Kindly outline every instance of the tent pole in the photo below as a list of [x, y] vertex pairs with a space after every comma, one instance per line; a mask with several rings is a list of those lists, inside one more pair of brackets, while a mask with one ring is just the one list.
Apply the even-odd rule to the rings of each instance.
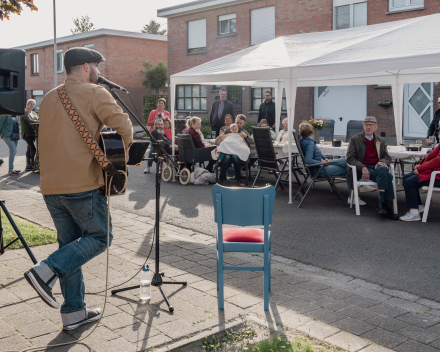
[[[170, 87], [169, 96], [169, 102], [168, 100], [170, 110], [171, 120], [172, 141], [172, 155], [174, 161], [175, 159], [175, 118], [174, 114], [175, 106], [174, 101], [175, 103], [174, 95], [175, 97], [175, 85], [171, 83]], [[174, 170], [173, 175], [173, 182], [177, 181], [176, 180], [176, 174], [177, 170]]]
[[287, 108], [288, 114], [288, 147], [289, 169], [289, 200], [288, 204], [293, 204], [292, 197], [292, 136], [295, 111], [296, 96], [297, 90], [297, 79], [292, 78], [290, 79], [285, 79], [286, 97]]
[[396, 136], [397, 144], [402, 139], [403, 115], [403, 110], [402, 112], [403, 104], [403, 98], [404, 84], [399, 83], [398, 74], [396, 74], [395, 79], [395, 83], [392, 84], [393, 111], [394, 115], [395, 122]]
[[282, 96], [283, 88], [282, 83], [279, 79], [278, 81], [278, 85], [275, 89], [276, 99], [276, 104], [275, 123], [275, 131], [277, 134], [280, 129], [280, 119], [282, 104]]

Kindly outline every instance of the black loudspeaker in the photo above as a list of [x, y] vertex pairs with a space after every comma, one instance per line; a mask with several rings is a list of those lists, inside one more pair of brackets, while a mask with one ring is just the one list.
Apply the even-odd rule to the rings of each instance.
[[18, 49], [0, 49], [0, 114], [9, 114], [13, 116], [22, 115], [24, 114], [25, 104], [25, 51]]

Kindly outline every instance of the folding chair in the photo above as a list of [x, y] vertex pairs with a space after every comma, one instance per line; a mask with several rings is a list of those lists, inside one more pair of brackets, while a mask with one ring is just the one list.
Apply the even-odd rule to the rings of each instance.
[[363, 130], [363, 121], [361, 120], [351, 120], [347, 122], [347, 125], [346, 138], [345, 142], [349, 142], [352, 137], [362, 132]]
[[429, 186], [423, 186], [422, 189], [428, 191], [427, 197], [425, 203], [424, 213], [423, 215], [422, 222], [426, 222], [427, 220], [429, 209], [433, 191], [440, 192], [440, 188], [434, 186], [435, 181], [437, 173], [438, 174], [440, 174], [440, 171], [433, 171], [431, 175]]
[[[345, 207], [347, 202], [344, 201], [335, 184], [335, 178], [340, 176], [331, 177], [326, 171], [325, 166], [337, 163], [337, 160], [334, 160], [326, 162], [322, 162], [318, 164], [307, 164], [305, 158], [304, 154], [300, 145], [298, 135], [295, 133], [293, 133], [295, 141], [300, 157], [302, 161], [305, 172], [304, 176], [304, 180], [294, 198], [295, 200], [298, 196], [302, 197], [298, 207], [302, 207], [301, 206], [311, 188], [313, 187], [316, 182], [328, 181], [331, 189], [343, 203]], [[303, 189], [309, 177], [311, 179], [310, 184], [305, 193], [304, 193]], [[327, 176], [321, 177], [317, 177], [322, 169]], [[319, 168], [317, 173], [313, 177], [312, 170], [313, 169]], [[303, 195], [299, 194], [303, 192]]]
[[[271, 233], [268, 226], [272, 223], [272, 216], [275, 197], [275, 189], [272, 185], [257, 189], [247, 188], [228, 188], [215, 184], [212, 189], [212, 195], [214, 204], [215, 216], [215, 221], [217, 224], [217, 289], [219, 292], [219, 309], [224, 309], [224, 279], [223, 270], [254, 271], [264, 271], [264, 310], [268, 310], [269, 301], [271, 264]], [[264, 253], [263, 266], [228, 266], [224, 265], [223, 252], [243, 252]], [[228, 228], [222, 229], [224, 224], [239, 226], [241, 228]], [[243, 226], [264, 226], [264, 229], [252, 228], [243, 228]]]
[[[353, 202], [353, 194], [354, 192], [355, 207], [356, 211], [356, 215], [360, 215], [359, 196], [358, 186], [376, 186], [377, 188], [377, 183], [373, 181], [369, 180], [364, 180], [362, 179], [358, 180], [357, 177], [356, 167], [352, 165], [347, 165], [352, 169], [353, 177], [353, 189], [351, 192], [350, 208], [352, 208]], [[395, 171], [394, 166], [392, 163], [390, 166], [390, 171], [393, 177], [393, 183], [394, 195], [393, 206], [394, 214], [398, 214], [398, 210], [396, 192]]]
[[[277, 158], [273, 145], [269, 129], [268, 128], [252, 127], [253, 131], [253, 136], [258, 157], [258, 171], [253, 183], [252, 188], [256, 187], [255, 185], [262, 171], [266, 171], [273, 172], [276, 178], [275, 190], [279, 184], [282, 190], [284, 189], [280, 181], [283, 174], [289, 172], [286, 168], [289, 157]], [[294, 167], [292, 170], [298, 184], [299, 185], [300, 183]]]

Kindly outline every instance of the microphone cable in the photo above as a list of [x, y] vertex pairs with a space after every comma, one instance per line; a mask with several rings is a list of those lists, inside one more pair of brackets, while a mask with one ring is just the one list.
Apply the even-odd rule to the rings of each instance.
[[[64, 346], [77, 343], [84, 340], [88, 337], [95, 331], [104, 315], [106, 305], [107, 301], [108, 279], [109, 258], [110, 236], [110, 193], [111, 185], [113, 178], [111, 176], [108, 186], [107, 195], [107, 202], [108, 206], [107, 215], [107, 238], [106, 261], [106, 270], [105, 291], [104, 304], [101, 315], [99, 319], [91, 331], [85, 336], [77, 340], [70, 342], [65, 343], [42, 346], [31, 347], [21, 350], [9, 350], [5, 352], [24, 352], [36, 350], [45, 350], [48, 348]], [[125, 177], [124, 188], [119, 192], [125, 192], [127, 185], [127, 175], [123, 170], [118, 170], [118, 173], [122, 173]]]

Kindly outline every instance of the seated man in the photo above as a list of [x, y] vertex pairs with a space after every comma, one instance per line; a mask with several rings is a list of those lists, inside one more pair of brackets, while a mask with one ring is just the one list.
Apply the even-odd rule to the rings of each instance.
[[[425, 186], [429, 186], [432, 171], [440, 171], [440, 144], [435, 149], [430, 152], [427, 157], [420, 161], [418, 165], [415, 166], [414, 171], [404, 176], [403, 186], [405, 191], [406, 201], [406, 205], [409, 210], [404, 216], [400, 217], [400, 220], [405, 221], [421, 221], [420, 213], [424, 211], [424, 207], [422, 204], [419, 192], [419, 188]], [[434, 187], [440, 187], [440, 175], [436, 175], [436, 178], [434, 182]], [[438, 135], [440, 138], [440, 133]]]
[[[392, 209], [387, 203], [394, 199], [393, 181], [393, 177], [388, 171], [388, 167], [391, 162], [391, 158], [388, 154], [387, 150], [387, 146], [384, 139], [374, 133], [378, 129], [376, 117], [371, 116], [367, 116], [364, 120], [363, 124], [364, 132], [356, 135], [351, 138], [346, 155], [347, 163], [356, 167], [357, 175], [358, 179], [369, 180], [376, 182], [379, 192], [379, 202], [378, 213], [383, 216], [393, 220], [398, 220], [398, 215], [394, 214]], [[351, 188], [353, 190], [353, 183], [352, 169], [349, 167], [349, 180]]]
[[[167, 153], [171, 154], [172, 152], [172, 143], [170, 139], [169, 140], [164, 130], [164, 122], [162, 119], [158, 118], [154, 121], [154, 128], [150, 133], [153, 138], [158, 141], [164, 141], [166, 145], [164, 148]], [[152, 166], [153, 161], [149, 160], [148, 159], [147, 166], [148, 172], [150, 171], [150, 167]], [[178, 145], [174, 145], [175, 151], [178, 151]], [[151, 143], [150, 147], [152, 150], [153, 153], [154, 151], [154, 147]]]
[[[246, 120], [246, 116], [242, 114], [240, 114], [236, 116], [236, 120], [235, 124], [238, 126], [240, 136], [244, 138], [248, 146], [255, 143], [254, 142], [254, 141], [247, 131], [242, 128]], [[216, 138], [215, 143], [216, 145], [220, 145], [221, 142], [225, 139], [227, 134], [231, 133], [229, 128], [227, 128], [224, 132], [223, 134]]]

